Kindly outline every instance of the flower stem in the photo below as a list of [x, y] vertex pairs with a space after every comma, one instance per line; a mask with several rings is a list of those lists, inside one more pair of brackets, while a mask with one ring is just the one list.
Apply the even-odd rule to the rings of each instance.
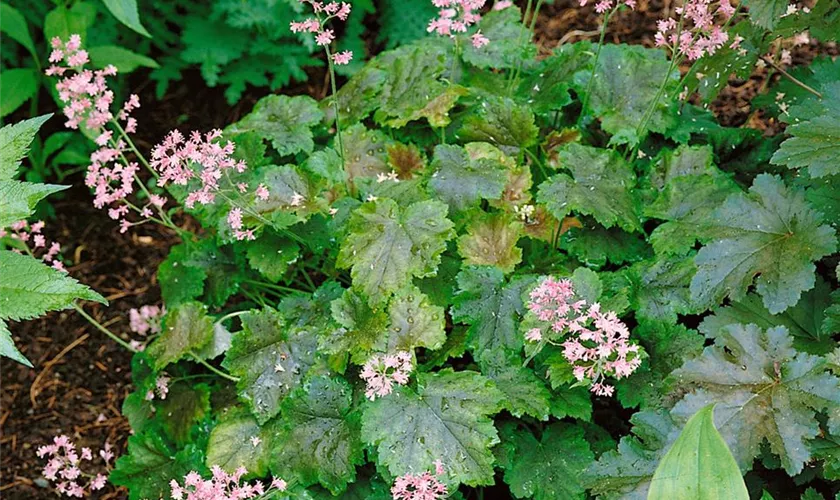
[[578, 118], [578, 126], [581, 124], [587, 108], [593, 84], [597, 70], [597, 68], [602, 48], [604, 44], [608, 23], [611, 16], [616, 10], [618, 5], [609, 10], [605, 16], [600, 28], [600, 33], [599, 40], [594, 59], [592, 69], [585, 93], [580, 114]]
[[94, 327], [109, 337], [123, 347], [133, 353], [138, 351], [128, 343], [120, 338], [115, 334], [105, 327], [94, 318], [85, 312], [82, 307], [75, 303], [73, 303], [73, 308]]
[[333, 107], [335, 115], [336, 137], [339, 155], [342, 161], [342, 167], [346, 166], [345, 165], [344, 150], [342, 145], [341, 130], [338, 101], [337, 100], [337, 91], [335, 71], [331, 53], [328, 44], [325, 48], [329, 72], [331, 88], [333, 100]]
[[225, 372], [215, 367], [203, 359], [201, 359], [195, 352], [191, 351], [189, 353], [193, 360], [202, 365], [209, 370], [215, 374], [230, 381], [234, 382], [238, 382], [240, 379]]
[[822, 99], [823, 95], [818, 91], [811, 87], [806, 84], [792, 75], [788, 72], [782, 67], [773, 60], [762, 56], [762, 60], [771, 65], [774, 69], [787, 78], [793, 83], [798, 86], [819, 98]]

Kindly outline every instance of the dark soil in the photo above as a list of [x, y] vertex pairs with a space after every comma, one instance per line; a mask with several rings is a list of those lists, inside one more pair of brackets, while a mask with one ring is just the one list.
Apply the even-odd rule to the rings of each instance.
[[[10, 325], [17, 345], [36, 367], [32, 370], [1, 358], [2, 396], [0, 402], [1, 496], [10, 500], [55, 498], [39, 475], [43, 462], [35, 456], [35, 449], [58, 434], [67, 434], [80, 445], [98, 449], [106, 440], [116, 447], [117, 456], [124, 451], [130, 428], [119, 412], [123, 399], [130, 391], [130, 355], [72, 311], [53, 313], [42, 319]], [[104, 211], [94, 209], [80, 175], [67, 179], [76, 186], [54, 203], [57, 216], [47, 224], [46, 235], [62, 243], [65, 260], [70, 274], [108, 298], [109, 307], [86, 303], [85, 309], [102, 324], [129, 339], [127, 312], [131, 308], [160, 302], [156, 270], [178, 237], [149, 224], [122, 234]], [[183, 131], [222, 128], [247, 113], [267, 89], [250, 90], [236, 106], [227, 105], [220, 89], [207, 89], [197, 72], [190, 72], [185, 80], [173, 86], [162, 101], [156, 101], [151, 86], [142, 74], [132, 77], [131, 92], [141, 93], [140, 127], [137, 142], [142, 150], [148, 150], [175, 126]], [[558, 0], [552, 5], [545, 5], [536, 24], [537, 39], [545, 52], [559, 44], [585, 39], [597, 41], [599, 21], [591, 5], [581, 8], [577, 0]], [[732, 126], [745, 125], [776, 134], [779, 125], [751, 114], [749, 102], [762, 86], [767, 74], [760, 70], [746, 81], [734, 81], [710, 107], [724, 124]], [[655, 23], [673, 3], [669, 0], [640, 1], [635, 11], [622, 11], [611, 21], [607, 35], [607, 43], [639, 43], [652, 46]], [[323, 97], [327, 87], [322, 69], [311, 73], [310, 81], [285, 92]], [[794, 64], [803, 64], [820, 54], [838, 54], [837, 46], [812, 44], [794, 50]], [[103, 498], [125, 498], [125, 492], [111, 489]], [[60, 127], [59, 120], [53, 120], [52, 126]]]

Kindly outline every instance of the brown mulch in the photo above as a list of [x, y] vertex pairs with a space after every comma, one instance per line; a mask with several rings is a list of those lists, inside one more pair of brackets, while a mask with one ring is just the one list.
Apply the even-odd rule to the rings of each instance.
[[[2, 386], [0, 397], [0, 475], [0, 497], [11, 499], [55, 499], [40, 476], [42, 461], [35, 456], [35, 449], [57, 434], [66, 433], [80, 445], [98, 449], [106, 440], [116, 446], [117, 455], [123, 452], [130, 428], [120, 414], [123, 399], [130, 391], [130, 355], [72, 311], [64, 311], [36, 320], [10, 325], [17, 345], [36, 367], [32, 370], [5, 359], [0, 359]], [[149, 224], [122, 234], [104, 211], [93, 209], [90, 196], [78, 176], [68, 179], [77, 186], [53, 201], [57, 216], [48, 222], [46, 234], [62, 243], [70, 274], [108, 298], [109, 307], [86, 303], [85, 310], [108, 328], [128, 338], [127, 312], [131, 308], [160, 302], [155, 272], [178, 237]], [[137, 142], [142, 150], [149, 150], [170, 128], [177, 127], [183, 131], [222, 128], [247, 113], [267, 89], [251, 90], [233, 107], [224, 102], [221, 89], [207, 89], [196, 72], [191, 72], [185, 81], [174, 84], [162, 101], [155, 101], [152, 84], [139, 75], [131, 91], [140, 93], [143, 105], [138, 116], [141, 126]], [[536, 25], [537, 41], [545, 49], [586, 38], [597, 42], [599, 22], [591, 4], [581, 9], [578, 0], [560, 0], [544, 6]], [[732, 81], [711, 106], [721, 122], [732, 127], [747, 124], [771, 134], [780, 131], [777, 123], [750, 114], [749, 102], [763, 86], [767, 74], [760, 71], [745, 81]], [[641, 1], [635, 11], [622, 11], [611, 21], [606, 40], [610, 43], [641, 43], [652, 47], [655, 22], [672, 1]], [[794, 64], [803, 64], [820, 54], [838, 54], [837, 44], [823, 45], [812, 44], [793, 50]], [[320, 97], [327, 91], [323, 71], [314, 71], [310, 83], [297, 86], [290, 93], [306, 93]], [[125, 498], [125, 493], [111, 489], [103, 498]], [[55, 118], [51, 124], [56, 131], [61, 123]]]

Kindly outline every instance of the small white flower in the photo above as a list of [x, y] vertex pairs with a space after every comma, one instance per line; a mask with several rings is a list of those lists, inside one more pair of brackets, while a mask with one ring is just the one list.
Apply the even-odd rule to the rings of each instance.
[[284, 367], [278, 362], [279, 363], [276, 363], [274, 367], [274, 371], [279, 373], [280, 372], [284, 372], [286, 371]]
[[252, 436], [250, 439], [250, 441], [253, 447], [256, 447], [260, 445], [261, 441], [261, 439], [257, 436]]

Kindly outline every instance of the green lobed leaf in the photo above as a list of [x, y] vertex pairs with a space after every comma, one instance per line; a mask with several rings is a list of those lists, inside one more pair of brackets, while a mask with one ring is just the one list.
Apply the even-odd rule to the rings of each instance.
[[161, 333], [148, 348], [147, 352], [154, 360], [154, 366], [156, 370], [160, 370], [170, 364], [189, 356], [191, 353], [199, 351], [211, 341], [213, 336], [213, 321], [206, 315], [206, 307], [198, 302], [187, 302], [178, 305], [169, 310], [163, 318]]
[[14, 178], [23, 158], [27, 155], [30, 146], [40, 128], [53, 114], [47, 114], [5, 126], [0, 129], [0, 181], [6, 181]]
[[363, 448], [360, 436], [360, 422], [352, 403], [352, 389], [344, 379], [320, 376], [312, 379], [292, 393], [281, 406], [282, 418], [275, 422], [276, 433], [272, 443], [271, 470], [275, 475], [286, 478], [293, 478], [306, 486], [318, 483], [338, 496], [356, 477], [356, 466], [365, 463]]
[[471, 221], [466, 229], [466, 233], [458, 238], [457, 243], [459, 253], [464, 259], [462, 264], [479, 266], [484, 265], [494, 266], [506, 273], [511, 273], [522, 260], [522, 249], [516, 245], [522, 233], [522, 224], [509, 215], [497, 212], [490, 214], [482, 213]]
[[502, 10], [489, 12], [482, 17], [477, 27], [491, 42], [480, 48], [476, 48], [465, 39], [460, 42], [463, 46], [463, 57], [465, 61], [480, 68], [515, 68], [524, 61], [530, 61], [536, 48], [530, 43], [531, 33], [521, 20], [521, 12], [518, 7], [512, 6]]
[[572, 256], [586, 265], [596, 269], [603, 267], [609, 263], [617, 265], [638, 261], [643, 259], [651, 254], [650, 249], [642, 235], [629, 233], [616, 227], [607, 229], [592, 221], [582, 222], [583, 228], [572, 227], [560, 236], [560, 248], [565, 250]]
[[367, 178], [374, 177], [381, 173], [388, 173], [390, 170], [387, 163], [387, 147], [392, 141], [380, 130], [368, 130], [361, 124], [355, 124], [342, 132], [342, 143], [344, 154], [344, 167], [348, 180], [352, 182], [357, 177]]
[[530, 108], [520, 105], [510, 98], [491, 95], [483, 95], [475, 107], [475, 112], [464, 119], [463, 125], [458, 132], [459, 139], [465, 141], [476, 141], [489, 143], [508, 153], [515, 153], [536, 143], [539, 130], [535, 124], [535, 118]]
[[750, 19], [754, 24], [771, 31], [776, 25], [787, 9], [788, 5], [788, 0], [749, 0], [745, 3], [749, 8], [749, 13]]
[[502, 195], [507, 178], [507, 168], [499, 162], [489, 158], [471, 158], [469, 151], [459, 146], [451, 145], [438, 145], [434, 151], [434, 156], [431, 166], [433, 173], [429, 183], [430, 188], [437, 194], [440, 199], [448, 204], [453, 212], [462, 211], [477, 205], [483, 199], [499, 199]]
[[505, 395], [504, 406], [513, 416], [519, 418], [526, 414], [543, 421], [547, 420], [551, 411], [550, 402], [552, 395], [543, 381], [531, 370], [523, 366], [521, 356], [501, 349], [483, 351], [478, 360], [482, 373], [494, 382], [497, 388]]
[[837, 239], [832, 228], [822, 224], [821, 216], [809, 207], [802, 192], [787, 188], [779, 177], [761, 173], [755, 180], [748, 194], [740, 193], [730, 195], [714, 214], [712, 237], [719, 238], [700, 249], [695, 259], [698, 270], [691, 283], [692, 299], [699, 305], [707, 306], [717, 305], [725, 296], [736, 301], [743, 299], [747, 289], [754, 282], [767, 310], [775, 314], [795, 305], [803, 292], [812, 288], [815, 282], [813, 261], [833, 252], [837, 249]]
[[297, 262], [300, 257], [300, 246], [292, 240], [280, 237], [273, 233], [265, 232], [254, 241], [247, 244], [247, 254], [250, 265], [265, 277], [272, 282], [280, 281], [286, 273], [290, 266]]
[[417, 390], [407, 386], [400, 386], [390, 395], [365, 404], [362, 416], [362, 439], [377, 450], [379, 463], [386, 467], [391, 474], [396, 475], [434, 469], [434, 461], [440, 459], [445, 465], [448, 479], [473, 486], [493, 483], [493, 454], [490, 448], [500, 441], [490, 416], [501, 410], [503, 396], [488, 379], [475, 372], [446, 369], [436, 373], [417, 373]]
[[161, 420], [168, 436], [179, 446], [189, 445], [191, 430], [195, 424], [202, 421], [210, 412], [210, 388], [205, 384], [195, 384], [185, 381], [177, 381], [170, 385], [166, 399], [159, 401], [155, 406], [157, 418]]
[[445, 242], [453, 236], [452, 223], [446, 218], [447, 206], [441, 202], [434, 200], [414, 203], [403, 210], [390, 198], [364, 204], [353, 212], [349, 224], [350, 233], [341, 245], [336, 266], [343, 268], [352, 267], [351, 274], [353, 281], [369, 298], [373, 304], [382, 303], [387, 296], [407, 285], [412, 277], [422, 277], [434, 275], [440, 260], [440, 255], [445, 249]]
[[641, 319], [660, 320], [676, 325], [678, 314], [697, 313], [701, 311], [692, 303], [689, 287], [692, 278], [696, 272], [696, 268], [690, 256], [686, 257], [669, 257], [638, 263], [626, 270], [624, 276], [631, 286], [631, 305], [636, 311], [637, 317]]
[[740, 470], [724, 440], [716, 429], [713, 422], [714, 408], [713, 404], [700, 410], [690, 418], [656, 469], [648, 495], [648, 500], [669, 500], [677, 498], [688, 498], [700, 500], [715, 500], [719, 499], [746, 500], [750, 498]]
[[389, 305], [388, 311], [390, 322], [386, 352], [405, 351], [411, 351], [418, 346], [433, 350], [441, 348], [446, 340], [444, 308], [431, 303], [428, 297], [415, 286], [411, 286], [396, 293]]
[[239, 409], [228, 409], [223, 412], [219, 421], [210, 433], [206, 454], [206, 463], [209, 468], [216, 465], [232, 475], [239, 467], [243, 467], [247, 470], [249, 475], [264, 476], [268, 470], [270, 453], [273, 447], [274, 437], [269, 426], [261, 427], [249, 412]]
[[537, 198], [540, 203], [544, 203], [551, 214], [561, 220], [573, 211], [592, 216], [607, 229], [616, 225], [628, 231], [642, 230], [639, 218], [639, 203], [633, 189], [636, 180], [631, 166], [622, 159], [616, 152], [575, 144], [571, 144], [559, 153], [560, 164], [571, 172], [571, 176], [564, 173], [556, 174], [540, 185]]
[[320, 345], [324, 351], [333, 354], [350, 353], [352, 361], [362, 365], [374, 351], [383, 351], [385, 346], [388, 322], [388, 317], [384, 309], [370, 305], [361, 294], [351, 288], [346, 290], [340, 298], [334, 300], [331, 305], [332, 317], [342, 327], [331, 330], [327, 335], [322, 334]]
[[255, 132], [271, 142], [275, 150], [282, 156], [292, 155], [300, 152], [311, 153], [314, 147], [311, 128], [319, 123], [323, 118], [323, 114], [320, 110], [316, 101], [308, 96], [299, 96], [291, 97], [283, 95], [270, 95], [257, 102], [252, 112], [227, 128], [233, 133]]

